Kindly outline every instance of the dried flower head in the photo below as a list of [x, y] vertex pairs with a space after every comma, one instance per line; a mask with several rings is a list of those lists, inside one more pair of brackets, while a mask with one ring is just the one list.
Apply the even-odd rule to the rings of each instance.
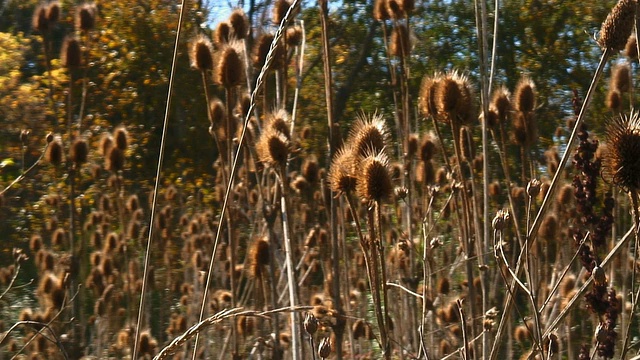
[[115, 142], [115, 146], [119, 149], [123, 151], [127, 150], [128, 140], [128, 133], [125, 127], [123, 126], [119, 126], [114, 130], [113, 137]]
[[70, 153], [70, 157], [73, 162], [76, 166], [79, 166], [87, 161], [89, 151], [87, 142], [83, 138], [78, 138], [73, 142]]
[[387, 12], [390, 16], [391, 18], [396, 19], [401, 19], [405, 17], [406, 15], [403, 9], [402, 2], [402, 0], [388, 0], [386, 1], [387, 7]]
[[288, 139], [291, 139], [290, 129], [291, 123], [290, 117], [288, 112], [284, 109], [280, 109], [275, 112], [269, 113], [267, 120], [266, 127], [282, 134]]
[[390, 17], [387, 8], [387, 0], [376, 0], [374, 4], [373, 15], [374, 19], [380, 21], [382, 21], [390, 19]]
[[302, 44], [303, 36], [303, 30], [301, 26], [297, 25], [287, 28], [285, 35], [286, 43], [288, 47], [292, 47], [301, 45]]
[[433, 99], [438, 118], [446, 122], [455, 121], [464, 124], [470, 122], [472, 115], [472, 101], [471, 88], [468, 79], [456, 70], [445, 73], [434, 85], [433, 92]]
[[249, 22], [245, 13], [241, 8], [236, 8], [231, 14], [228, 21], [231, 27], [232, 35], [235, 39], [240, 40], [244, 39], [248, 36], [249, 32]]
[[615, 89], [611, 89], [607, 94], [607, 96], [605, 102], [606, 107], [614, 111], [618, 112], [622, 110], [622, 97], [621, 93], [617, 90]]
[[231, 25], [227, 22], [222, 22], [220, 23], [219, 23], [214, 34], [214, 40], [217, 45], [220, 46], [227, 44], [230, 40], [231, 34], [232, 28], [231, 30]]
[[272, 21], [276, 24], [280, 24], [282, 20], [285, 16], [288, 10], [291, 5], [288, 0], [276, 0], [274, 4]]
[[62, 143], [59, 137], [56, 137], [53, 141], [49, 143], [45, 156], [46, 160], [55, 166], [59, 166], [63, 160], [63, 148]]
[[61, 9], [59, 1], [53, 1], [48, 4], [46, 15], [47, 19], [47, 20], [52, 27], [55, 23], [57, 23], [60, 17]]
[[190, 61], [191, 67], [201, 71], [212, 70], [213, 68], [213, 48], [211, 42], [208, 37], [201, 34], [194, 39], [191, 44], [189, 54]]
[[356, 190], [358, 195], [362, 200], [370, 203], [375, 202], [380, 202], [388, 199], [393, 193], [393, 185], [391, 179], [389, 168], [389, 160], [383, 151], [369, 152], [360, 162], [356, 176], [357, 176]]
[[256, 145], [256, 149], [259, 159], [264, 163], [276, 168], [282, 168], [286, 163], [290, 150], [290, 141], [285, 134], [271, 128], [267, 128], [260, 136]]
[[85, 3], [78, 7], [76, 14], [75, 22], [75, 26], [77, 30], [88, 31], [94, 28], [96, 19], [97, 9], [96, 5], [92, 3]]
[[421, 82], [419, 102], [419, 109], [423, 117], [433, 116], [434, 118], [437, 114], [437, 111], [435, 101], [435, 90], [440, 79], [440, 75], [437, 74], [433, 76], [425, 76]]
[[609, 49], [615, 51], [619, 51], [624, 49], [633, 29], [635, 17], [636, 0], [619, 0], [618, 2], [611, 11], [603, 23], [599, 34], [598, 43], [602, 49]]
[[511, 95], [509, 91], [504, 85], [494, 91], [492, 98], [491, 105], [496, 111], [500, 121], [504, 123], [511, 109], [511, 102], [510, 97]]
[[[271, 34], [266, 33], [260, 36], [254, 47], [253, 52], [253, 63], [254, 67], [258, 69], [262, 68], [265, 64], [267, 56], [274, 38], [275, 37]], [[275, 50], [273, 55], [273, 59], [269, 69], [281, 69], [284, 65], [284, 58], [286, 54], [286, 50], [282, 43], [280, 42]]]
[[610, 89], [613, 89], [618, 91], [622, 94], [629, 91], [631, 87], [631, 77], [630, 64], [627, 62], [621, 64], [617, 64], [613, 67], [612, 72]]
[[351, 144], [355, 155], [359, 157], [364, 157], [370, 152], [382, 152], [386, 146], [390, 136], [389, 131], [382, 115], [377, 113], [369, 115], [360, 112], [350, 132], [348, 141], [346, 142]]
[[70, 35], [65, 37], [61, 50], [61, 61], [63, 65], [67, 68], [75, 68], [80, 67], [82, 63], [81, 56], [81, 48], [79, 42], [74, 36]]
[[215, 74], [214, 81], [222, 85], [226, 88], [229, 88], [240, 85], [244, 80], [245, 75], [243, 62], [241, 59], [240, 52], [233, 46], [228, 45], [223, 48], [219, 56]]
[[340, 149], [336, 152], [332, 161], [328, 176], [329, 185], [332, 191], [339, 195], [340, 195], [354, 191], [356, 187], [356, 178], [353, 172], [354, 164], [354, 157], [352, 149], [348, 146]]
[[514, 95], [514, 108], [518, 111], [524, 113], [530, 112], [534, 110], [536, 104], [535, 93], [535, 85], [533, 81], [527, 76], [523, 76], [519, 81], [516, 87]]
[[640, 118], [639, 113], [635, 111], [628, 115], [622, 114], [611, 119], [607, 127], [607, 151], [603, 168], [605, 177], [613, 183], [623, 188], [627, 191], [636, 191], [640, 189], [640, 154]]
[[47, 8], [46, 4], [39, 4], [36, 8], [33, 14], [32, 21], [32, 27], [41, 33], [45, 33], [49, 28], [49, 23], [47, 17]]

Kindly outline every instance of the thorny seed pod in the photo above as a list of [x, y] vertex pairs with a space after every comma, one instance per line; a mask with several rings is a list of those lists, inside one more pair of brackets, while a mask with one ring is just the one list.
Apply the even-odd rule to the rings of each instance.
[[63, 65], [67, 68], [75, 68], [80, 67], [82, 63], [81, 56], [81, 48], [79, 42], [74, 36], [70, 35], [65, 38], [61, 50], [61, 61]]
[[356, 190], [358, 195], [361, 199], [370, 203], [375, 202], [380, 202], [388, 199], [393, 192], [393, 187], [389, 170], [389, 161], [386, 155], [382, 152], [372, 152], [363, 158], [357, 175]]
[[232, 35], [236, 40], [240, 40], [244, 39], [248, 36], [250, 27], [247, 17], [244, 11], [240, 8], [236, 8], [231, 14], [228, 21], [231, 27], [232, 31]]
[[615, 65], [612, 70], [611, 81], [610, 89], [614, 89], [618, 91], [623, 94], [629, 91], [631, 87], [631, 81], [630, 64], [626, 62], [624, 63]]
[[70, 157], [73, 162], [76, 166], [79, 166], [87, 161], [89, 151], [87, 142], [84, 139], [80, 138], [74, 141], [71, 148]]
[[396, 19], [400, 19], [404, 18], [406, 14], [404, 13], [402, 5], [402, 0], [388, 0], [386, 1], [387, 7], [387, 11], [391, 18]]
[[598, 43], [602, 49], [609, 49], [615, 51], [619, 51], [624, 49], [628, 39], [631, 34], [634, 24], [635, 16], [636, 0], [619, 0], [618, 2], [611, 11], [603, 23], [599, 34]]
[[63, 149], [61, 140], [58, 138], [50, 142], [47, 149], [45, 156], [46, 160], [55, 166], [59, 166], [63, 160]]
[[95, 24], [95, 20], [97, 11], [97, 8], [95, 4], [85, 3], [79, 7], [76, 14], [75, 24], [76, 30], [88, 31], [94, 28]]
[[222, 22], [220, 23], [219, 23], [214, 34], [214, 40], [217, 45], [220, 46], [227, 44], [230, 40], [231, 29], [231, 25], [227, 22]]
[[605, 158], [603, 169], [605, 178], [609, 180], [614, 184], [622, 187], [627, 191], [636, 191], [640, 189], [640, 177], [637, 176], [640, 172], [640, 118], [639, 113], [635, 111], [628, 115], [623, 114], [615, 117], [610, 121], [607, 127], [607, 152]]
[[521, 78], [516, 86], [514, 97], [515, 98], [514, 103], [515, 110], [523, 113], [527, 113], [533, 111], [536, 105], [535, 92], [535, 84], [529, 77], [525, 76]]
[[383, 152], [389, 139], [389, 132], [383, 117], [381, 114], [374, 113], [374, 114], [368, 116], [363, 113], [358, 115], [355, 123], [352, 127], [347, 142], [353, 145], [354, 156], [361, 157], [366, 156], [368, 152]]
[[250, 251], [250, 273], [255, 277], [261, 276], [262, 271], [262, 267], [268, 265], [270, 260], [269, 251], [269, 244], [267, 240], [263, 239], [260, 239], [255, 242]]
[[114, 131], [113, 136], [115, 143], [116, 147], [122, 151], [124, 152], [127, 148], [128, 142], [128, 133], [125, 127], [123, 126], [118, 126]]
[[105, 168], [110, 171], [115, 172], [122, 170], [124, 166], [125, 159], [123, 151], [117, 147], [112, 147], [108, 152], [105, 161]]
[[622, 109], [622, 97], [621, 93], [617, 90], [615, 89], [611, 89], [607, 94], [607, 96], [605, 102], [606, 107], [616, 112], [620, 112]]
[[329, 185], [332, 191], [335, 192], [338, 196], [347, 193], [354, 191], [356, 187], [356, 179], [352, 170], [354, 159], [353, 153], [350, 147], [343, 147], [336, 152], [332, 161], [328, 177]]
[[443, 75], [436, 85], [434, 90], [435, 102], [438, 118], [446, 122], [455, 121], [461, 124], [468, 123], [471, 119], [472, 111], [472, 101], [471, 90], [467, 77], [456, 71], [450, 71]]
[[422, 115], [425, 118], [430, 116], [435, 117], [437, 114], [437, 110], [435, 100], [435, 89], [436, 89], [441, 77], [441, 76], [437, 74], [433, 76], [425, 76], [422, 80], [420, 89], [419, 104], [419, 108]]
[[[264, 66], [269, 51], [274, 38], [273, 34], [263, 34], [258, 40], [254, 46], [253, 55], [253, 64], [255, 68], [260, 69]], [[279, 43], [273, 54], [273, 59], [269, 69], [281, 69], [284, 65], [284, 58], [286, 54], [286, 50], [282, 43]]]
[[191, 67], [196, 69], [200, 71], [213, 70], [213, 48], [211, 42], [208, 37], [201, 34], [193, 40], [189, 49], [189, 55]]
[[239, 85], [243, 82], [245, 74], [243, 62], [240, 57], [239, 52], [232, 46], [225, 46], [219, 56], [215, 74], [214, 81], [222, 85], [226, 88], [230, 88]]
[[32, 27], [41, 33], [45, 33], [49, 28], [49, 23], [47, 17], [47, 9], [46, 4], [39, 4], [36, 8], [33, 14], [32, 21]]
[[291, 27], [287, 28], [285, 35], [286, 43], [288, 47], [292, 47], [301, 45], [302, 44], [303, 36], [303, 30], [301, 26], [296, 25]]
[[531, 179], [528, 184], [526, 189], [527, 193], [527, 194], [530, 198], [534, 198], [539, 194], [540, 190], [541, 182], [537, 179]]
[[511, 94], [505, 86], [502, 86], [494, 91], [491, 102], [492, 107], [496, 110], [500, 121], [504, 123], [511, 109], [511, 102], [510, 98]]
[[256, 150], [260, 161], [276, 168], [282, 168], [286, 163], [290, 150], [290, 140], [283, 134], [273, 129], [267, 128], [260, 136], [256, 145]]
[[288, 0], [276, 0], [274, 4], [272, 20], [274, 24], [280, 24], [282, 20], [285, 16], [288, 10], [291, 5]]
[[53, 1], [48, 5], [47, 9], [47, 13], [46, 15], [48, 23], [52, 26], [57, 23], [60, 17], [61, 10], [59, 1]]

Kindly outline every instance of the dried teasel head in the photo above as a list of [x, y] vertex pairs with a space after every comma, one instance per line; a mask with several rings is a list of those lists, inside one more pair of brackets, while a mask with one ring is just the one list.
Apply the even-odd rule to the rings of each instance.
[[75, 68], [80, 67], [82, 63], [81, 48], [79, 42], [75, 36], [70, 35], [65, 37], [61, 50], [61, 61], [63, 65], [67, 68]]
[[493, 92], [491, 103], [491, 107], [495, 109], [497, 113], [499, 120], [503, 123], [507, 120], [507, 116], [511, 110], [511, 102], [510, 97], [511, 95], [509, 91], [505, 86], [501, 86]]
[[407, 16], [402, 5], [402, 0], [387, 0], [386, 2], [387, 8], [387, 12], [391, 18], [396, 19], [401, 19]]
[[298, 25], [297, 25], [287, 28], [285, 35], [286, 43], [288, 47], [292, 47], [301, 45], [304, 36], [302, 27]]
[[622, 109], [622, 97], [621, 93], [617, 90], [615, 89], [611, 89], [607, 94], [605, 101], [605, 104], [607, 108], [616, 112], [620, 112]]
[[274, 4], [272, 20], [274, 24], [280, 24], [282, 20], [285, 16], [291, 4], [288, 0], [276, 0]]
[[53, 141], [50, 142], [47, 148], [45, 155], [45, 159], [49, 162], [55, 166], [59, 166], [63, 160], [63, 148], [61, 139], [59, 137], [55, 137]]
[[191, 43], [189, 50], [189, 55], [191, 67], [200, 71], [205, 71], [213, 69], [213, 48], [211, 42], [208, 37], [201, 34], [196, 37]]
[[440, 79], [441, 75], [437, 74], [432, 76], [425, 76], [421, 82], [419, 102], [419, 109], [423, 117], [427, 117], [430, 116], [435, 117], [437, 114], [437, 110], [435, 102], [435, 90]]
[[390, 135], [388, 128], [382, 115], [377, 113], [369, 115], [360, 112], [350, 132], [347, 142], [351, 144], [354, 154], [358, 157], [364, 157], [369, 152], [382, 152], [385, 148], [389, 140]]
[[259, 138], [256, 144], [256, 150], [260, 161], [277, 169], [282, 169], [285, 165], [290, 152], [290, 141], [285, 134], [272, 128], [266, 128]]
[[226, 88], [234, 87], [240, 85], [245, 79], [244, 63], [241, 58], [241, 52], [237, 46], [227, 45], [221, 51], [219, 55], [215, 73], [214, 76], [214, 81], [222, 85]]
[[36, 8], [33, 14], [32, 21], [32, 27], [41, 33], [45, 33], [49, 28], [49, 22], [47, 16], [47, 8], [46, 4], [39, 4]]
[[602, 25], [597, 42], [603, 50], [608, 49], [615, 51], [619, 51], [624, 49], [634, 26], [635, 12], [637, 1], [635, 0], [619, 0], [618, 2], [611, 11]]
[[88, 144], [85, 139], [77, 138], [73, 143], [71, 147], [70, 154], [70, 158], [75, 165], [79, 166], [87, 161], [89, 149]]
[[57, 23], [60, 17], [61, 9], [59, 1], [51, 1], [47, 7], [47, 10], [46, 15], [48, 23], [52, 26]]
[[266, 124], [266, 128], [271, 129], [280, 133], [284, 135], [287, 139], [291, 139], [290, 126], [291, 128], [291, 122], [289, 113], [285, 109], [280, 109], [274, 112], [273, 112], [268, 115]]
[[631, 82], [631, 72], [629, 63], [625, 62], [626, 63], [617, 64], [613, 67], [612, 72], [611, 78], [610, 89], [616, 90], [623, 94], [629, 91], [632, 85]]
[[393, 187], [389, 167], [389, 160], [385, 153], [381, 151], [377, 152], [371, 151], [361, 159], [358, 169], [356, 185], [356, 192], [361, 200], [371, 203], [375, 202], [379, 203], [388, 199], [393, 193]]
[[519, 81], [516, 87], [514, 94], [514, 109], [525, 114], [534, 110], [536, 105], [536, 100], [535, 85], [533, 81], [527, 76], [523, 76]]
[[351, 147], [347, 146], [338, 150], [335, 154], [330, 167], [328, 177], [329, 185], [332, 191], [339, 195], [349, 193], [355, 190], [356, 186], [356, 178], [353, 171], [354, 165], [354, 155]]
[[115, 142], [115, 146], [122, 151], [124, 151], [127, 149], [128, 141], [128, 133], [125, 127], [123, 126], [119, 126], [114, 130], [113, 137]]
[[[254, 46], [253, 53], [253, 64], [255, 68], [260, 69], [265, 65], [266, 59], [272, 43], [274, 39], [274, 35], [266, 33], [258, 38], [258, 40]], [[286, 50], [282, 42], [280, 42], [274, 52], [272, 61], [269, 68], [273, 70], [277, 69], [281, 69], [284, 65], [284, 58], [286, 54]]]
[[628, 115], [622, 114], [611, 119], [607, 127], [607, 152], [604, 157], [604, 161], [603, 172], [606, 179], [628, 191], [638, 191], [640, 188], [640, 177], [637, 176], [640, 172], [640, 116], [638, 112], [634, 111]]
[[95, 26], [96, 17], [97, 13], [97, 8], [95, 4], [91, 3], [86, 3], [79, 6], [76, 13], [75, 26], [77, 30], [86, 31], [92, 30]]
[[244, 11], [240, 8], [235, 8], [231, 14], [228, 20], [232, 30], [231, 34], [235, 39], [240, 40], [244, 39], [248, 36], [250, 28], [248, 19]]
[[454, 70], [446, 73], [439, 78], [433, 89], [433, 99], [437, 113], [436, 118], [445, 122], [455, 122], [461, 125], [470, 122], [472, 117], [472, 93], [470, 84], [466, 76]]
[[220, 22], [216, 28], [214, 35], [214, 39], [215, 43], [219, 46], [222, 46], [226, 44], [230, 41], [231, 35], [231, 30], [232, 32], [231, 25], [227, 22]]

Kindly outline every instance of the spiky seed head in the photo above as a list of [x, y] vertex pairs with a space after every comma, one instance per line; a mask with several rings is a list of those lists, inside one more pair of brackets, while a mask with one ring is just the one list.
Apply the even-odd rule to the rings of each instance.
[[619, 0], [618, 2], [611, 11], [602, 25], [599, 35], [598, 43], [602, 49], [609, 49], [615, 51], [619, 51], [624, 49], [628, 39], [631, 34], [634, 24], [635, 16], [636, 0]]
[[63, 65], [67, 68], [76, 68], [81, 66], [82, 62], [81, 49], [79, 41], [74, 36], [70, 35], [65, 37], [61, 50], [61, 61]]
[[319, 170], [317, 158], [313, 154], [304, 160], [301, 171], [302, 175], [308, 182], [313, 184], [317, 182], [318, 178]]
[[127, 150], [128, 142], [128, 133], [125, 127], [123, 126], [119, 126], [114, 130], [113, 137], [115, 142], [115, 146], [119, 149], [123, 151]]
[[[260, 36], [254, 47], [253, 52], [253, 64], [255, 68], [260, 69], [264, 66], [269, 50], [274, 39], [274, 35], [266, 33]], [[280, 41], [273, 55], [273, 59], [269, 69], [281, 69], [284, 65], [284, 58], [286, 53], [286, 49]]]
[[192, 42], [189, 50], [189, 55], [191, 67], [200, 71], [213, 70], [213, 48], [211, 42], [208, 37], [201, 34], [196, 37]]
[[417, 153], [419, 147], [419, 143], [418, 134], [414, 133], [413, 133], [409, 135], [409, 136], [407, 144], [407, 154], [406, 154], [408, 158], [413, 158]]
[[58, 137], [48, 144], [47, 150], [45, 156], [46, 160], [55, 166], [59, 166], [63, 160], [63, 148], [62, 143], [59, 137]]
[[223, 22], [219, 23], [214, 34], [214, 39], [215, 43], [219, 46], [222, 46], [226, 44], [230, 41], [231, 34], [232, 28], [231, 30], [231, 25], [227, 22]]
[[462, 154], [463, 160], [470, 161], [475, 157], [475, 152], [473, 138], [466, 126], [460, 127], [460, 147], [462, 150]]
[[369, 115], [360, 112], [351, 130], [349, 136], [348, 143], [352, 144], [354, 154], [359, 157], [364, 157], [370, 152], [382, 152], [385, 148], [389, 139], [389, 131], [382, 115], [377, 113]]
[[87, 31], [94, 29], [96, 19], [97, 9], [96, 5], [91, 3], [85, 3], [78, 7], [76, 14], [75, 23], [76, 30]]
[[535, 118], [532, 113], [527, 113], [517, 112], [513, 119], [513, 128], [512, 139], [514, 143], [523, 146], [525, 145], [530, 146], [534, 144], [537, 140], [537, 123]]
[[302, 27], [298, 25], [297, 25], [287, 28], [285, 35], [287, 47], [293, 47], [301, 45], [303, 38], [303, 34]]
[[471, 120], [472, 110], [472, 97], [470, 85], [467, 78], [463, 75], [456, 71], [450, 71], [441, 77], [434, 89], [434, 97], [435, 107], [439, 118], [446, 122], [455, 121], [461, 124], [467, 123]]
[[250, 251], [250, 274], [255, 277], [259, 277], [262, 273], [262, 267], [268, 265], [270, 260], [269, 249], [269, 242], [265, 239], [260, 239], [255, 241]]
[[628, 40], [625, 46], [625, 50], [624, 52], [626, 57], [630, 60], [637, 60], [638, 58], [637, 41], [635, 35], [631, 35], [628, 39]]
[[33, 14], [32, 21], [32, 27], [41, 33], [45, 33], [49, 28], [49, 23], [47, 17], [47, 9], [46, 4], [39, 4], [36, 8]]
[[61, 10], [60, 3], [57, 1], [52, 1], [47, 7], [47, 13], [46, 13], [48, 23], [52, 26], [57, 23], [60, 17]]
[[460, 90], [457, 84], [451, 77], [445, 76], [441, 80], [438, 84], [435, 95], [436, 97], [436, 106], [438, 114], [443, 114], [451, 112], [455, 110], [457, 106], [457, 103], [461, 97]]
[[70, 157], [73, 162], [76, 166], [79, 166], [87, 161], [89, 151], [87, 142], [81, 138], [77, 138], [73, 143], [71, 148]]
[[495, 108], [501, 122], [505, 122], [510, 111], [511, 111], [511, 107], [510, 92], [504, 85], [494, 91], [492, 98], [491, 104], [493, 108]]
[[448, 278], [446, 277], [441, 277], [438, 281], [437, 286], [437, 290], [438, 294], [441, 294], [446, 295], [449, 293], [450, 289], [450, 283]]
[[529, 77], [525, 76], [521, 78], [516, 86], [514, 97], [515, 99], [514, 104], [515, 110], [525, 113], [530, 112], [534, 110], [536, 104], [535, 85], [533, 81]]
[[548, 241], [553, 241], [557, 234], [558, 226], [558, 222], [557, 218], [554, 214], [550, 214], [545, 217], [541, 225], [539, 234], [542, 239]]
[[615, 89], [611, 89], [607, 94], [607, 96], [605, 102], [606, 107], [614, 111], [618, 112], [622, 110], [622, 96], [619, 91]]
[[603, 167], [605, 177], [614, 184], [619, 186], [628, 191], [638, 191], [640, 188], [640, 155], [640, 118], [639, 113], [635, 111], [628, 115], [622, 114], [611, 119], [607, 127], [607, 152], [605, 156], [605, 163]]
[[437, 114], [437, 109], [435, 99], [435, 90], [437, 86], [440, 79], [440, 75], [436, 75], [432, 76], [425, 76], [421, 82], [419, 104], [419, 108], [421, 113], [424, 118], [430, 116], [435, 117]]
[[280, 109], [268, 115], [266, 127], [282, 134], [288, 139], [291, 139], [290, 128], [290, 117], [288, 113], [285, 109]]
[[329, 185], [332, 191], [339, 195], [340, 195], [354, 191], [356, 187], [356, 178], [353, 172], [354, 164], [354, 154], [351, 148], [348, 146], [340, 149], [336, 152], [332, 161], [328, 176]]
[[215, 76], [215, 81], [227, 88], [238, 86], [243, 82], [245, 74], [244, 70], [244, 66], [239, 53], [234, 46], [225, 46], [221, 53], [217, 64]]
[[291, 5], [288, 0], [276, 0], [274, 4], [272, 20], [274, 24], [280, 24], [282, 20], [285, 16], [288, 10]]
[[211, 118], [212, 125], [218, 126], [225, 123], [226, 116], [226, 112], [225, 107], [221, 100], [217, 98], [213, 98], [210, 102], [209, 107]]
[[232, 31], [232, 35], [235, 39], [240, 40], [244, 39], [248, 36], [249, 32], [249, 23], [246, 15], [244, 11], [240, 8], [236, 8], [231, 14], [228, 21], [231, 27]]
[[397, 57], [405, 57], [409, 55], [410, 48], [411, 46], [410, 41], [409, 32], [405, 24], [400, 24], [394, 28], [391, 35], [390, 50], [392, 54]]
[[393, 186], [389, 169], [389, 162], [388, 158], [384, 152], [379, 151], [377, 152], [369, 152], [361, 161], [359, 165], [359, 169], [356, 175], [357, 179], [356, 184], [356, 190], [359, 197], [364, 201], [371, 203], [385, 201], [393, 194]]
[[318, 328], [318, 321], [316, 317], [311, 312], [307, 312], [303, 323], [303, 326], [305, 330], [309, 335], [313, 336], [317, 330]]
[[267, 128], [260, 136], [256, 145], [256, 149], [260, 161], [273, 167], [279, 169], [285, 166], [289, 154], [290, 146], [290, 141], [285, 135], [280, 132], [270, 128]]
[[328, 358], [331, 353], [331, 339], [328, 337], [324, 337], [320, 342], [318, 349], [318, 355], [323, 359]]
[[629, 63], [626, 62], [621, 64], [617, 64], [613, 67], [612, 72], [610, 89], [618, 90], [622, 94], [628, 92], [631, 86], [631, 80], [630, 67]]
[[426, 134], [423, 138], [420, 147], [420, 159], [424, 161], [428, 161], [432, 159], [436, 152], [436, 146], [435, 141], [432, 135]]
[[123, 151], [117, 147], [111, 147], [107, 154], [105, 164], [105, 168], [110, 171], [115, 172], [119, 171], [123, 169], [125, 160]]
[[380, 21], [384, 21], [390, 19], [390, 16], [387, 9], [387, 0], [376, 0], [374, 4], [373, 15], [374, 19]]

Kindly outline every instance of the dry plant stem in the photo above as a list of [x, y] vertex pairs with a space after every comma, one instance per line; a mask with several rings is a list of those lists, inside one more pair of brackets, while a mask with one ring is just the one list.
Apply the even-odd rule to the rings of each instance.
[[388, 322], [390, 321], [389, 311], [388, 288], [386, 278], [386, 259], [384, 253], [383, 231], [382, 226], [381, 203], [377, 200], [375, 204], [376, 225], [378, 232], [378, 245], [379, 243], [378, 253], [380, 260], [380, 270], [381, 276], [380, 283], [382, 287], [382, 291], [384, 311], [385, 330], [387, 333], [387, 344], [383, 343], [385, 349], [385, 353], [391, 355], [391, 344], [389, 338], [389, 326]]
[[[277, 272], [275, 255], [278, 250], [276, 241], [276, 237], [272, 227], [269, 227], [268, 231], [269, 235], [269, 269], [271, 298], [272, 308], [276, 309], [278, 304], [277, 299], [278, 295], [277, 290], [276, 274]], [[272, 327], [272, 331], [276, 339], [279, 339], [280, 326], [279, 325], [279, 317], [277, 313], [274, 313], [271, 321]], [[274, 341], [272, 359], [277, 360], [281, 359], [279, 341]]]
[[373, 278], [371, 291], [373, 295], [374, 305], [374, 309], [379, 329], [383, 353], [385, 360], [390, 360], [391, 356], [389, 348], [388, 334], [385, 319], [382, 308], [387, 304], [382, 304], [380, 284], [382, 284], [380, 276], [380, 262], [379, 249], [381, 246], [377, 243], [381, 240], [377, 238], [376, 227], [375, 205], [371, 204], [367, 210], [368, 218], [369, 237], [368, 248], [372, 263], [372, 270]]
[[[49, 323], [45, 323], [34, 321], [19, 321], [14, 324], [5, 332], [3, 337], [0, 339], [0, 343], [4, 342], [7, 336], [12, 332], [18, 327], [24, 325], [32, 327], [35, 329], [41, 329], [31, 338], [30, 342], [38, 336], [42, 336], [44, 338], [48, 341], [54, 343], [59, 350], [64, 359], [68, 360], [69, 358], [64, 346], [61, 342], [59, 338], [51, 327]], [[50, 338], [42, 334], [41, 331], [46, 328], [53, 338]], [[25, 347], [24, 347], [17, 353], [20, 354]]]
[[293, 360], [302, 359], [302, 341], [301, 337], [302, 333], [297, 316], [294, 310], [298, 303], [297, 286], [294, 269], [293, 252], [291, 241], [289, 234], [288, 208], [287, 203], [288, 184], [286, 175], [282, 173], [278, 176], [281, 189], [281, 197], [280, 202], [283, 233], [283, 240], [285, 247], [285, 261], [286, 265], [289, 300], [289, 305], [292, 310], [290, 314], [291, 327], [292, 349]]
[[[428, 272], [430, 269], [429, 263], [427, 259], [428, 240], [428, 233], [426, 230], [426, 216], [422, 223], [423, 239], [423, 252], [422, 254], [423, 270], [422, 307], [420, 326], [418, 330], [420, 337], [420, 345], [418, 357], [424, 353], [424, 357], [428, 360], [429, 358], [427, 348], [425, 344], [424, 337], [427, 313], [428, 313], [426, 301], [424, 301], [427, 295], [427, 285]], [[431, 195], [427, 209], [428, 215], [431, 211], [435, 197]]]
[[296, 46], [296, 53], [300, 52], [299, 53], [299, 57], [296, 63], [296, 67], [295, 71], [296, 75], [296, 86], [294, 92], [294, 97], [292, 109], [291, 114], [291, 120], [290, 133], [293, 138], [294, 134], [294, 130], [297, 117], [297, 111], [299, 96], [301, 90], [302, 84], [302, 73], [304, 66], [304, 58], [306, 41], [305, 37], [306, 35], [304, 25], [304, 21], [300, 21], [302, 32], [302, 38], [300, 46]]
[[[166, 142], [166, 138], [173, 91], [178, 51], [178, 47], [180, 43], [181, 30], [184, 17], [187, 0], [182, 0], [181, 3], [179, 19], [176, 32], [176, 38], [174, 46], [168, 87], [166, 104], [164, 113], [163, 126], [154, 186], [149, 224], [154, 224], [158, 194], [160, 183], [162, 166], [164, 158], [164, 153]], [[154, 226], [149, 226], [149, 231], [144, 259], [142, 286], [137, 319], [135, 329], [134, 345], [133, 347], [132, 358], [137, 360], [138, 342], [140, 336], [147, 284], [151, 251], [152, 240], [154, 233]]]
[[[0, 300], [9, 292], [18, 276], [21, 267], [20, 262], [16, 261], [15, 264], [15, 270], [13, 275], [6, 289], [0, 295]], [[0, 344], [2, 343], [0, 340]]]
[[[273, 61], [274, 54], [279, 42], [282, 37], [285, 26], [291, 18], [291, 15], [296, 11], [300, 4], [300, 0], [293, 0], [281, 23], [276, 31], [265, 61], [256, 81], [256, 85], [251, 94], [250, 99], [250, 105], [243, 123], [242, 130], [238, 146], [238, 152], [242, 148], [245, 142], [247, 128], [256, 104], [256, 97], [262, 87], [263, 87], [267, 71]], [[216, 232], [212, 254], [210, 258], [205, 289], [203, 296], [199, 317], [199, 321], [202, 321], [206, 307], [206, 302], [213, 269], [215, 256], [219, 242], [222, 228], [219, 226]], [[236, 157], [231, 168], [223, 203], [220, 214], [220, 218], [224, 218], [227, 210], [232, 180], [236, 177], [238, 157]], [[199, 341], [199, 335], [197, 333], [194, 346], [193, 359], [195, 360]], [[184, 3], [187, 0], [183, 0], [183, 4], [181, 8], [181, 20], [183, 15]]]
[[40, 156], [29, 168], [24, 171], [14, 180], [6, 187], [0, 191], [0, 195], [2, 195], [16, 184], [23, 180], [30, 172], [34, 170], [37, 165], [41, 162], [45, 155], [48, 148], [49, 144], [47, 143], [42, 151]]
[[[560, 182], [559, 179], [573, 150], [577, 133], [584, 120], [589, 103], [601, 76], [605, 64], [611, 53], [610, 49], [605, 49], [603, 53], [578, 116], [575, 123], [572, 133], [568, 141], [566, 150], [562, 157], [552, 181], [527, 237], [529, 246], [536, 240], [537, 232], [549, 206], [552, 201], [553, 195]], [[499, 324], [490, 356], [490, 360], [495, 360], [498, 355], [498, 348], [501, 342], [508, 316], [506, 316], [510, 311], [513, 305], [513, 297], [508, 293], [504, 308], [505, 310]], [[520, 260], [523, 256], [520, 256], [516, 269], [516, 274], [520, 272], [522, 265]], [[521, 255], [524, 253], [522, 249]]]
[[[322, 54], [324, 74], [325, 99], [326, 103], [329, 139], [329, 159], [333, 159], [339, 135], [337, 131], [334, 131], [334, 115], [331, 64], [331, 56], [329, 42], [328, 15], [328, 0], [319, 0], [319, 7], [321, 26]], [[330, 216], [332, 259], [332, 287], [334, 295], [333, 300], [336, 311], [342, 316], [343, 310], [340, 294], [340, 265], [339, 240], [337, 234], [337, 199], [331, 196], [330, 203]], [[336, 338], [334, 344], [336, 348], [335, 351], [338, 360], [342, 359], [342, 349], [343, 335], [344, 331], [338, 326], [335, 332]]]
[[[545, 339], [557, 328], [559, 324], [570, 312], [576, 305], [578, 301], [593, 281], [593, 277], [589, 277], [580, 288], [567, 303], [567, 304], [562, 310], [550, 323], [543, 334], [543, 339]], [[613, 248], [609, 252], [605, 258], [600, 264], [601, 268], [609, 264], [618, 253], [624, 248], [634, 231], [634, 229], [630, 229]]]
[[636, 258], [638, 253], [639, 237], [638, 232], [640, 228], [640, 214], [638, 193], [634, 190], [628, 191], [632, 201], [633, 226], [634, 234], [633, 260], [633, 264], [631, 287], [631, 300], [632, 304], [625, 333], [622, 349], [621, 358], [624, 359], [629, 348], [628, 345], [635, 312], [638, 303], [638, 299], [640, 296], [640, 290], [635, 293], [637, 267]]

